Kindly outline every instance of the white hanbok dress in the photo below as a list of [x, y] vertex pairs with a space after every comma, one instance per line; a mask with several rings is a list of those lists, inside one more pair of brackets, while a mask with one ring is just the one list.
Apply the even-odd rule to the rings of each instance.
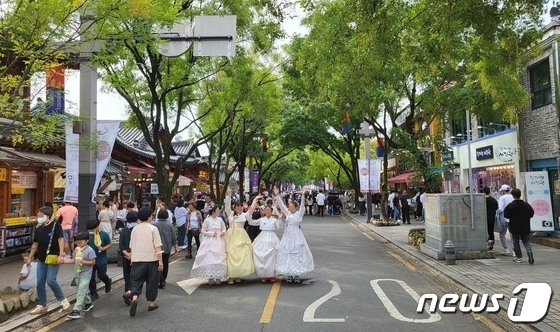
[[299, 210], [294, 213], [289, 212], [284, 203], [280, 197], [276, 197], [277, 204], [285, 215], [284, 228], [284, 233], [281, 240], [276, 262], [276, 273], [289, 277], [294, 276], [302, 277], [308, 274], [314, 270], [314, 260], [304, 235], [300, 229], [300, 224], [303, 218], [305, 206], [303, 197]]
[[227, 280], [227, 275], [226, 248], [225, 244], [224, 235], [226, 231], [226, 227], [224, 221], [219, 217], [215, 218], [209, 217], [203, 222], [201, 234], [204, 234], [204, 238], [197, 252], [191, 272], [191, 277], [196, 278], [214, 279]]
[[280, 241], [275, 232], [275, 230], [279, 228], [279, 220], [273, 217], [263, 217], [258, 220], [261, 232], [255, 239], [253, 243], [253, 254], [256, 274], [261, 278], [272, 278], [276, 276], [275, 268], [278, 249], [280, 245]]

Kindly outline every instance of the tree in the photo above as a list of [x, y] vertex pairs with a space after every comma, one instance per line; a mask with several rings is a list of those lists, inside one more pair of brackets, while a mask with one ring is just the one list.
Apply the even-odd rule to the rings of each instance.
[[[107, 36], [111, 36], [110, 41], [96, 59], [103, 69], [102, 76], [127, 102], [131, 113], [137, 118], [139, 127], [144, 134], [147, 144], [155, 151], [156, 179], [163, 197], [169, 201], [172, 188], [189, 157], [193, 156], [200, 145], [204, 144], [225, 127], [233, 113], [222, 119], [222, 125], [212, 132], [198, 133], [199, 122], [210, 115], [211, 109], [201, 112], [196, 109], [197, 103], [205, 98], [208, 92], [205, 88], [204, 81], [231, 66], [229, 59], [213, 59], [195, 58], [191, 49], [183, 56], [172, 58], [165, 57], [157, 52], [156, 46], [161, 43], [153, 33], [156, 26], [169, 25], [181, 19], [190, 19], [195, 15], [204, 13], [237, 15], [237, 26], [239, 39], [247, 41], [244, 45], [239, 45], [237, 49], [250, 48], [257, 50], [267, 49], [276, 37], [280, 35], [279, 18], [273, 15], [273, 2], [252, 0], [238, 0], [225, 3], [210, 1], [194, 5], [192, 1], [165, 1], [137, 1], [119, 9], [120, 16], [103, 26], [97, 27]], [[175, 157], [172, 144], [174, 137], [184, 132], [189, 132], [195, 136], [188, 151], [180, 157]], [[169, 177], [170, 168], [175, 168], [174, 177]]]

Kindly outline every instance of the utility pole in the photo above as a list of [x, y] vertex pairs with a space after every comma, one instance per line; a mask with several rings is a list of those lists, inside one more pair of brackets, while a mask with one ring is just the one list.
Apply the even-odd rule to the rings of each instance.
[[375, 130], [369, 128], [371, 127], [368, 122], [364, 121], [361, 125], [361, 129], [357, 132], [364, 137], [365, 151], [365, 156], [368, 165], [368, 189], [366, 201], [367, 217], [367, 222], [370, 222], [373, 214], [372, 211], [372, 199], [371, 188], [369, 188], [371, 184], [370, 173], [371, 175], [371, 162], [370, 141], [371, 137]]

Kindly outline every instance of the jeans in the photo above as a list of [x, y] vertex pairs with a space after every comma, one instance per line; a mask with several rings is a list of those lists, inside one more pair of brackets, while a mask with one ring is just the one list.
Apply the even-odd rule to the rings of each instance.
[[85, 307], [83, 305], [93, 303], [90, 296], [89, 285], [91, 278], [92, 277], [88, 275], [77, 277], [77, 296], [75, 304], [73, 310], [80, 311]]
[[532, 252], [532, 248], [530, 242], [529, 243], [530, 234], [525, 234], [511, 233], [511, 235], [513, 243], [513, 247], [515, 254], [517, 258], [522, 258], [522, 254], [519, 242], [521, 240], [526, 250], [527, 253]]
[[393, 210], [394, 215], [393, 216], [395, 220], [399, 220], [401, 218], [400, 214], [401, 214], [400, 208], [395, 207]]
[[37, 284], [38, 304], [44, 306], [47, 304], [46, 289], [45, 283], [49, 285], [55, 296], [58, 301], [62, 301], [65, 297], [61, 287], [56, 280], [59, 268], [59, 265], [48, 265], [38, 260], [37, 269]]
[[193, 236], [195, 240], [197, 245], [197, 251], [200, 247], [200, 231], [198, 230], [188, 230], [187, 236], [188, 242], [187, 240], [188, 251], [191, 256], [192, 254], [192, 244]]
[[507, 232], [508, 228], [507, 223], [506, 226], [504, 226], [501, 232], [499, 232], [500, 241], [503, 248], [506, 250], [508, 249], [506, 237]]
[[143, 284], [146, 283], [146, 299], [151, 302], [155, 301], [158, 295], [159, 273], [157, 269], [159, 264], [157, 260], [153, 262], [132, 262], [131, 276], [132, 288], [131, 290], [133, 295], [140, 295], [142, 292]]
[[103, 283], [107, 285], [107, 284], [111, 283], [111, 279], [108, 277], [107, 272], [107, 265], [105, 264], [102, 265], [96, 264], [93, 267], [92, 274], [89, 286], [90, 294], [97, 294], [97, 285], [96, 274], [98, 275], [97, 276]]
[[181, 225], [183, 226], [178, 226], [177, 245], [179, 246], [183, 246], [185, 245], [186, 229], [185, 225]]

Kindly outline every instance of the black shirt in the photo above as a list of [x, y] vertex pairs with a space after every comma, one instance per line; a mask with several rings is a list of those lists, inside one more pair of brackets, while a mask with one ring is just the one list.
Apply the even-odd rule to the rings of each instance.
[[399, 198], [401, 205], [401, 207], [407, 207], [409, 206], [408, 201], [409, 198], [408, 195], [404, 194], [405, 195], [400, 195]]
[[530, 220], [534, 215], [534, 211], [531, 205], [522, 200], [515, 200], [507, 205], [504, 210], [504, 217], [509, 219], [509, 232], [516, 234], [530, 234]]
[[[44, 263], [46, 259], [49, 240], [51, 237], [51, 233], [53, 230], [53, 223], [49, 223], [48, 225], [38, 226], [35, 230], [33, 242], [38, 242], [38, 247], [36, 253], [36, 258], [40, 261]], [[58, 256], [60, 254], [58, 242], [58, 239], [63, 237], [63, 232], [60, 223], [54, 221], [54, 233], [52, 239], [50, 250], [48, 254], [56, 255]]]
[[496, 212], [498, 209], [498, 202], [492, 197], [486, 197], [486, 204], [487, 218], [487, 222], [495, 222], [495, 218]]

